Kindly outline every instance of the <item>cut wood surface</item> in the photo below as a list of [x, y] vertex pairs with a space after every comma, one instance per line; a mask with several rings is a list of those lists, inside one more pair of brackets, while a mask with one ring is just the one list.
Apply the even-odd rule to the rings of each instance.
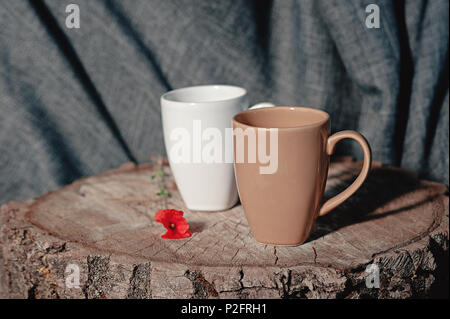
[[[157, 166], [125, 164], [120, 168], [97, 176], [83, 179], [33, 200], [9, 203], [1, 207], [0, 218], [0, 297], [26, 298], [335, 298], [381, 297], [392, 298], [439, 296], [448, 292], [448, 191], [446, 185], [418, 180], [412, 172], [376, 164], [364, 186], [345, 203], [326, 216], [318, 218], [315, 229], [307, 242], [297, 247], [275, 246], [257, 243], [253, 238], [240, 204], [224, 212], [190, 212], [184, 205], [167, 165], [162, 167], [166, 174], [164, 185], [171, 195], [166, 202], [157, 195], [159, 188], [152, 176]], [[190, 238], [178, 240], [160, 239], [165, 229], [153, 220], [154, 213], [164, 206], [184, 211], [193, 233]], [[347, 159], [331, 164], [325, 198], [332, 196], [347, 186], [359, 172], [361, 164]], [[366, 288], [366, 266], [374, 262], [380, 269], [380, 288]], [[66, 268], [70, 263], [80, 268], [80, 286], [69, 288], [65, 283], [71, 273]]]

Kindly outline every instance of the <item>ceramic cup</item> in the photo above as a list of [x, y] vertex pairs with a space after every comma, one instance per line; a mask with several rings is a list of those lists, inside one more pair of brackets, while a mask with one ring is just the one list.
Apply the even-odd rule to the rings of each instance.
[[[233, 129], [239, 128], [248, 133], [243, 139], [234, 135], [235, 170], [240, 199], [253, 235], [257, 241], [268, 244], [285, 245], [297, 245], [303, 243], [309, 236], [317, 217], [325, 215], [349, 198], [364, 182], [369, 172], [371, 164], [371, 150], [365, 138], [355, 131], [342, 131], [330, 136], [330, 118], [326, 112], [312, 108], [277, 106], [277, 107], [243, 111], [233, 117]], [[322, 204], [321, 202], [325, 187], [330, 157], [339, 141], [346, 138], [355, 139], [363, 149], [364, 159], [362, 171], [353, 183], [346, 190]], [[277, 150], [277, 164], [263, 174], [260, 168], [267, 167], [267, 162], [262, 162], [259, 157], [253, 155], [254, 161], [247, 160], [255, 150], [259, 155]], [[249, 136], [252, 131], [257, 136], [251, 148]], [[244, 162], [238, 152], [244, 152]]]
[[[249, 104], [246, 90], [240, 87], [227, 85], [205, 85], [178, 89], [165, 93], [161, 98], [161, 109], [164, 139], [169, 162], [172, 171], [180, 193], [186, 205], [190, 210], [207, 211], [218, 211], [225, 210], [233, 206], [238, 200], [233, 164], [233, 154], [231, 126], [231, 120], [233, 116], [242, 111], [247, 109]], [[261, 103], [254, 107], [272, 106], [268, 103]]]

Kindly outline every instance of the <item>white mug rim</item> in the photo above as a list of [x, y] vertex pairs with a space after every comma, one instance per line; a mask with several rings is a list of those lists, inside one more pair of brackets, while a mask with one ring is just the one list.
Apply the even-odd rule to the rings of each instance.
[[[221, 84], [212, 84], [210, 85], [199, 85], [180, 88], [169, 91], [165, 93], [161, 97], [161, 101], [164, 101], [177, 104], [184, 105], [188, 104], [193, 105], [212, 104], [217, 103], [230, 102], [241, 99], [247, 95], [247, 91], [245, 88], [233, 85]], [[181, 92], [186, 91], [197, 89], [201, 89], [201, 88], [205, 89], [230, 88], [235, 89], [239, 91], [239, 93], [229, 98], [225, 98], [214, 100], [197, 101], [193, 101], [185, 100], [181, 101], [178, 99], [171, 98], [171, 96]]]

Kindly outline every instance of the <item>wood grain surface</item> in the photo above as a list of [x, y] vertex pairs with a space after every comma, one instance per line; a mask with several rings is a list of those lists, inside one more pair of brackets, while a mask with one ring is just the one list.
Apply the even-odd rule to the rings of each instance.
[[[225, 212], [191, 212], [185, 207], [167, 165], [162, 166], [125, 164], [121, 168], [93, 177], [83, 179], [33, 200], [5, 204], [1, 209], [0, 296], [26, 298], [288, 298], [348, 298], [371, 297], [400, 298], [441, 294], [446, 280], [448, 293], [448, 191], [445, 185], [419, 180], [412, 172], [376, 164], [364, 186], [344, 204], [326, 216], [318, 218], [315, 229], [307, 242], [297, 247], [276, 246], [260, 244], [253, 239], [240, 204]], [[154, 213], [163, 206], [183, 210], [193, 232], [190, 238], [178, 240], [160, 239], [165, 229], [153, 220]], [[361, 164], [348, 159], [344, 159], [330, 166], [325, 198], [331, 197], [349, 184], [359, 172]], [[370, 289], [365, 286], [366, 266], [375, 262], [380, 267], [381, 285], [379, 289]], [[68, 263], [80, 266], [80, 288], [67, 288], [65, 281], [68, 275], [65, 271]], [[166, 201], [157, 195], [158, 185], [151, 177], [161, 166], [166, 174], [163, 183], [171, 195]]]

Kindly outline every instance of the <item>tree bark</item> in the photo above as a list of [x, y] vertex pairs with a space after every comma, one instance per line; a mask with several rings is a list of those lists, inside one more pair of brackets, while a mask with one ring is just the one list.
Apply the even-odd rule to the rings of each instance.
[[[168, 166], [162, 166], [167, 175], [162, 182], [171, 195], [166, 201], [157, 195], [160, 186], [152, 176], [156, 170], [155, 166], [126, 164], [120, 168], [94, 177], [86, 178], [36, 199], [23, 202], [12, 202], [2, 206], [0, 212], [0, 297], [7, 298], [363, 298], [448, 297], [448, 190], [445, 185], [420, 180], [411, 172], [377, 164], [362, 188], [345, 203], [326, 216], [318, 218], [314, 232], [306, 243], [297, 247], [274, 246], [257, 243], [252, 236], [240, 204], [225, 212], [193, 212], [186, 208], [177, 190]], [[160, 239], [165, 229], [153, 220], [154, 212], [166, 205], [170, 208], [183, 210], [193, 232], [191, 238], [176, 240]], [[327, 198], [342, 190], [358, 174], [361, 164], [347, 159], [330, 165], [326, 194]], [[380, 276], [380, 288], [368, 288], [366, 267], [372, 264], [378, 265]], [[74, 278], [73, 265], [80, 270], [79, 288], [66, 283]]]

